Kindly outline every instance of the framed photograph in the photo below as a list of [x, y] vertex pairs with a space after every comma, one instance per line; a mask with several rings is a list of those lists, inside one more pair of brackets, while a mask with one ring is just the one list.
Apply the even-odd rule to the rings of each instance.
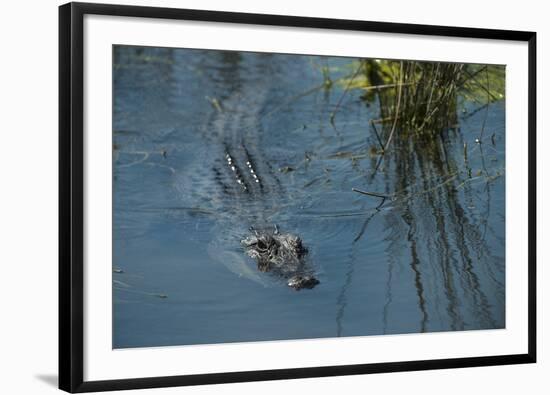
[[99, 4], [69, 3], [59, 8], [59, 241], [59, 387], [70, 392], [82, 392], [527, 363], [536, 362], [536, 101], [536, 33], [528, 32]]

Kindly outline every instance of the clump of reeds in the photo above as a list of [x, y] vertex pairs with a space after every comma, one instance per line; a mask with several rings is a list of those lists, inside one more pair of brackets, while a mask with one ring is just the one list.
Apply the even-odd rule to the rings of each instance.
[[462, 79], [464, 64], [441, 63], [437, 62], [432, 63], [413, 61], [382, 61], [378, 62], [370, 62], [369, 67], [365, 68], [368, 73], [369, 80], [377, 86], [387, 86], [378, 92], [381, 118], [377, 121], [384, 124], [391, 124], [390, 134], [388, 138], [388, 144], [397, 128], [402, 133], [420, 135], [431, 133], [456, 124], [456, 110], [457, 90]]
[[[387, 150], [394, 137], [433, 137], [442, 131], [457, 126], [457, 108], [458, 98], [462, 96], [485, 103], [504, 97], [504, 68], [499, 66], [475, 65], [456, 63], [386, 60], [371, 60], [363, 59], [359, 69], [363, 75], [361, 89], [365, 90], [364, 98], [368, 101], [379, 100], [380, 118], [371, 121], [376, 132], [382, 151]], [[378, 135], [377, 125], [382, 125], [382, 136]]]

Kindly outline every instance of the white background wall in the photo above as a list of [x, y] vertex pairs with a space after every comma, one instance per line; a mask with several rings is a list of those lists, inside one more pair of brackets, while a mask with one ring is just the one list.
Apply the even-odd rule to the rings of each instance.
[[[30, 394], [55, 393], [57, 384], [57, 25], [57, 0], [27, 1], [3, 3], [0, 27], [0, 136], [0, 237], [0, 392], [7, 394]], [[326, 17], [538, 31], [538, 135], [539, 289], [539, 363], [532, 365], [464, 369], [238, 384], [125, 392], [144, 394], [255, 394], [308, 393], [327, 394], [344, 393], [449, 395], [456, 394], [545, 394], [550, 392], [550, 348], [543, 333], [549, 325], [548, 303], [550, 293], [543, 288], [550, 283], [550, 271], [543, 267], [549, 258], [547, 225], [550, 210], [542, 205], [548, 200], [549, 189], [545, 172], [549, 170], [549, 137], [543, 133], [550, 121], [547, 109], [550, 96], [550, 80], [545, 73], [550, 67], [550, 26], [544, 1], [527, 0], [510, 2], [461, 0], [452, 2], [421, 0], [398, 0], [378, 2], [343, 0], [335, 2], [284, 0], [261, 1], [245, 0], [130, 1], [117, 0], [118, 3]]]

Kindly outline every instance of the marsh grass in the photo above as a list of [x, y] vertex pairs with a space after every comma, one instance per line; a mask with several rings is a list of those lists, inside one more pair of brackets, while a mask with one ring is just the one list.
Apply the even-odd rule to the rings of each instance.
[[[361, 59], [350, 63], [347, 78], [341, 78], [335, 82], [343, 91], [330, 118], [332, 123], [344, 97], [352, 89], [362, 91], [361, 99], [367, 105], [375, 109], [373, 118], [369, 120], [372, 138], [367, 152], [371, 162], [366, 185], [357, 185], [354, 191], [364, 195], [382, 199], [382, 203], [406, 201], [415, 196], [433, 199], [444, 190], [451, 194], [473, 183], [485, 181], [487, 185], [505, 173], [501, 166], [489, 169], [485, 164], [483, 142], [495, 147], [495, 134], [489, 135], [490, 131], [485, 132], [490, 104], [505, 99], [505, 66], [421, 61]], [[483, 121], [477, 136], [472, 141], [466, 140], [460, 131], [460, 122], [478, 113], [482, 114]], [[370, 184], [382, 168], [383, 172], [391, 171], [398, 183], [394, 185], [387, 185], [385, 193], [370, 189]], [[473, 171], [471, 167], [471, 156], [477, 153], [481, 156], [482, 170]], [[421, 189], [413, 187], [414, 180], [423, 180]], [[458, 141], [460, 154], [456, 155], [447, 151], [457, 151], [454, 141]], [[436, 175], [432, 181], [425, 181], [426, 174]], [[353, 158], [361, 157], [355, 152]]]
[[370, 121], [378, 141], [377, 152], [382, 153], [386, 152], [395, 138], [434, 138], [443, 131], [457, 127], [460, 101], [468, 101], [478, 103], [481, 110], [493, 102], [505, 98], [505, 89], [504, 66], [437, 62], [427, 62], [404, 60], [383, 60], [363, 59], [353, 63], [354, 70], [348, 79], [342, 79], [339, 83], [345, 89], [360, 89], [364, 91], [362, 98], [368, 105], [377, 102], [379, 109], [379, 117]]

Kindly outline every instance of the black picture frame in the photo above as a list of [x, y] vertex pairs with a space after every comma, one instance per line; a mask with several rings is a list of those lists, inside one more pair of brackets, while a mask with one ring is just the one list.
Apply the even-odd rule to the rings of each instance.
[[[227, 12], [83, 3], [69, 3], [59, 7], [59, 388], [69, 392], [84, 392], [256, 381], [376, 373], [531, 363], [536, 362], [536, 33], [532, 32], [377, 22]], [[100, 381], [85, 381], [83, 335], [84, 300], [83, 241], [85, 228], [84, 217], [84, 174], [83, 159], [84, 147], [83, 124], [83, 47], [84, 43], [83, 20], [86, 14], [196, 21], [330, 29], [483, 39], [519, 41], [528, 43], [528, 205], [528, 226], [529, 232], [528, 255], [528, 352], [523, 354], [363, 364], [207, 374], [140, 378]]]

